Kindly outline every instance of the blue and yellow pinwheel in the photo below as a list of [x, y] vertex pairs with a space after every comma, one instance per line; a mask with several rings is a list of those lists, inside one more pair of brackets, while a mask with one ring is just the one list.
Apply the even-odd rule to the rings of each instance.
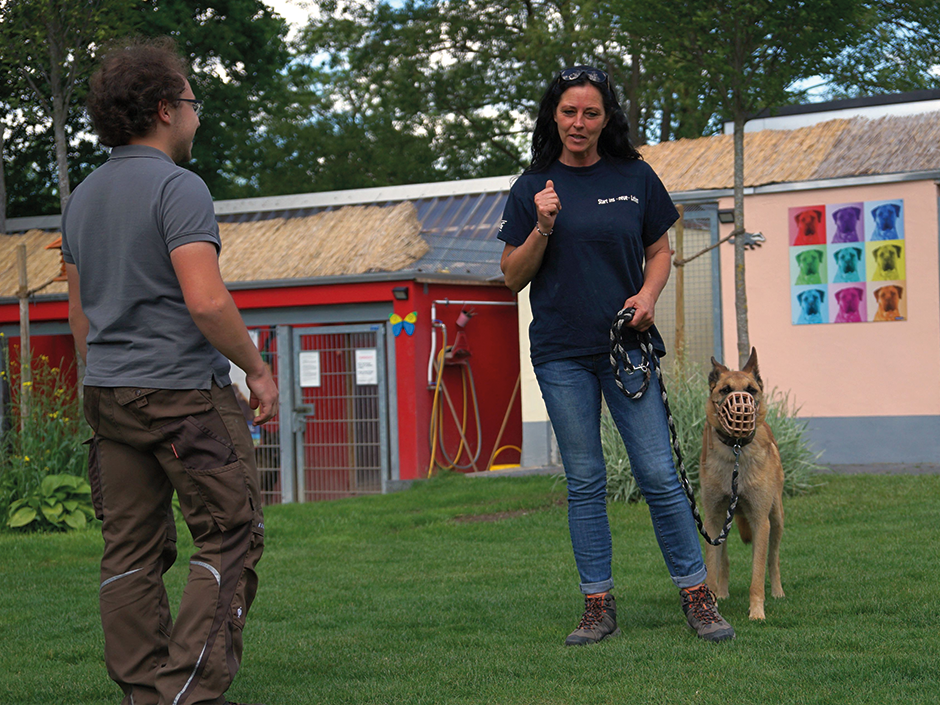
[[393, 313], [388, 317], [392, 325], [393, 336], [398, 337], [404, 328], [405, 333], [409, 336], [413, 335], [415, 328], [415, 324], [417, 320], [417, 310], [405, 315], [404, 319], [397, 314]]

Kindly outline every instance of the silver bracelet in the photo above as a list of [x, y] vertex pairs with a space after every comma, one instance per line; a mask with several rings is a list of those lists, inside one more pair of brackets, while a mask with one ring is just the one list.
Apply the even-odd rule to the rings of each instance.
[[544, 237], [546, 237], [550, 236], [553, 232], [553, 228], [549, 229], [549, 231], [547, 232], [543, 232], [540, 228], [540, 227], [537, 221], [536, 225], [536, 229], [538, 233]]

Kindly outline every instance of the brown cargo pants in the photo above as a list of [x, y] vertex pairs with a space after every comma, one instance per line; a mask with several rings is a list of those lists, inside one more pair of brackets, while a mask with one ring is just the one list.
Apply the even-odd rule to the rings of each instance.
[[[211, 390], [176, 390], [85, 387], [85, 416], [94, 433], [89, 451], [89, 474], [96, 514], [103, 522], [104, 551], [101, 566], [100, 608], [105, 640], [105, 659], [109, 674], [125, 693], [122, 705], [204, 705], [221, 703], [239, 667], [242, 654], [242, 629], [258, 586], [255, 567], [262, 553], [264, 529], [257, 470], [249, 430], [231, 387], [221, 388], [213, 384]], [[176, 619], [172, 620], [162, 576], [176, 560], [176, 531], [171, 504], [174, 489], [196, 548]]]

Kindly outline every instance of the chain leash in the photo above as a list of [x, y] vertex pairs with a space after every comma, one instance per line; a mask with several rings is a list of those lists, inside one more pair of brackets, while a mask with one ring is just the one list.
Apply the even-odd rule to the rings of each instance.
[[[680, 481], [688, 501], [699, 532], [710, 545], [717, 546], [725, 542], [729, 533], [738, 501], [738, 491], [737, 486], [741, 445], [737, 439], [732, 449], [735, 457], [731, 481], [731, 496], [723, 527], [717, 538], [712, 539], [705, 529], [695, 499], [694, 492], [686, 472], [675, 423], [669, 406], [667, 392], [658, 357], [655, 352], [649, 331], [636, 331], [643, 360], [639, 366], [633, 366], [623, 345], [623, 328], [631, 322], [636, 310], [632, 307], [619, 311], [612, 324], [610, 334], [610, 361], [618, 388], [631, 400], [639, 400], [648, 389], [651, 377], [651, 370], [655, 370], [660, 385], [662, 401], [665, 409], [673, 447], [678, 463]], [[639, 390], [635, 393], [628, 392], [621, 379], [620, 371], [621, 363], [629, 375], [639, 371], [644, 373], [644, 380]]]

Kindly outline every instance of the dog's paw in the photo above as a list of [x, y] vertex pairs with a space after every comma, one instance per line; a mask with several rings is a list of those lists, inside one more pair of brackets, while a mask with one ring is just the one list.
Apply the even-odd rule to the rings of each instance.
[[778, 588], [780, 589], [772, 589], [771, 593], [773, 597], [778, 599], [780, 598], [784, 598], [785, 594], [782, 588]]
[[763, 606], [752, 606], [749, 611], [749, 618], [752, 620], [757, 620], [761, 621], [765, 620], [765, 615]]

